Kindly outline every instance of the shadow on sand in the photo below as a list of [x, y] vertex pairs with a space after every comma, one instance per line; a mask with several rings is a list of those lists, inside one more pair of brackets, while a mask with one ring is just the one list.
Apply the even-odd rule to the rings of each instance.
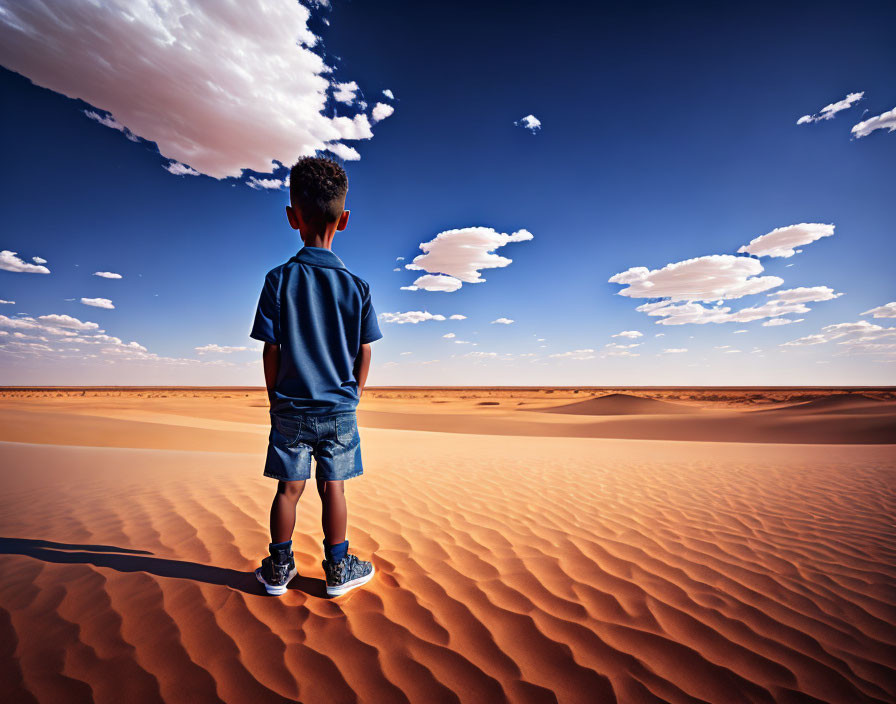
[[[142, 572], [163, 577], [188, 580], [226, 587], [254, 596], [268, 596], [252, 572], [244, 572], [192, 562], [153, 557], [151, 552], [103, 545], [89, 545], [58, 543], [51, 541], [0, 537], [0, 554], [28, 556], [48, 563], [69, 564], [88, 564], [112, 569], [123, 573]], [[314, 597], [328, 598], [324, 580], [297, 575], [289, 584], [290, 590], [297, 590]]]

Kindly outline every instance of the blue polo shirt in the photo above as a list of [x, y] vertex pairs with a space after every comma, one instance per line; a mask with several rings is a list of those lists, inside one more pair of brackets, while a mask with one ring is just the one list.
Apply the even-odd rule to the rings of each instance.
[[305, 246], [293, 258], [267, 273], [259, 301], [251, 337], [280, 346], [280, 365], [272, 400], [272, 412], [284, 415], [308, 414], [319, 415], [355, 410], [359, 400], [354, 364], [361, 345], [382, 338], [371, 299], [368, 283], [351, 273], [337, 255], [329, 249]]

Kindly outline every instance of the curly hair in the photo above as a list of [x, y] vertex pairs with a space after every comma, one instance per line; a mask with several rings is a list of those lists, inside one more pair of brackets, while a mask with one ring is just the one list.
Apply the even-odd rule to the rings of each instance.
[[300, 211], [305, 222], [315, 230], [321, 231], [330, 223], [337, 221], [343, 213], [348, 184], [347, 176], [342, 166], [327, 157], [301, 157], [291, 168], [290, 177], [290, 198], [292, 206]]

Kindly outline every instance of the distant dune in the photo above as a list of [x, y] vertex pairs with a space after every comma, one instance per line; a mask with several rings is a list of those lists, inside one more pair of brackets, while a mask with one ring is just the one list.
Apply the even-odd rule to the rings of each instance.
[[574, 403], [538, 409], [542, 412], [571, 414], [576, 415], [628, 415], [651, 414], [690, 413], [699, 412], [700, 408], [649, 398], [619, 393], [612, 393], [606, 395]]
[[756, 413], [766, 413], [770, 412], [807, 414], [824, 413], [896, 414], [896, 403], [863, 394], [836, 394], [821, 397], [805, 402], [768, 409], [757, 410]]

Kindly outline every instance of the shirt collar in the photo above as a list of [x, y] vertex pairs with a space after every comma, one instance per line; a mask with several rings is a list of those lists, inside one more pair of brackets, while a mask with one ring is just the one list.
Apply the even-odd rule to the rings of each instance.
[[340, 269], [346, 269], [345, 265], [339, 257], [329, 249], [309, 246], [305, 246], [294, 256], [294, 260], [312, 265]]

